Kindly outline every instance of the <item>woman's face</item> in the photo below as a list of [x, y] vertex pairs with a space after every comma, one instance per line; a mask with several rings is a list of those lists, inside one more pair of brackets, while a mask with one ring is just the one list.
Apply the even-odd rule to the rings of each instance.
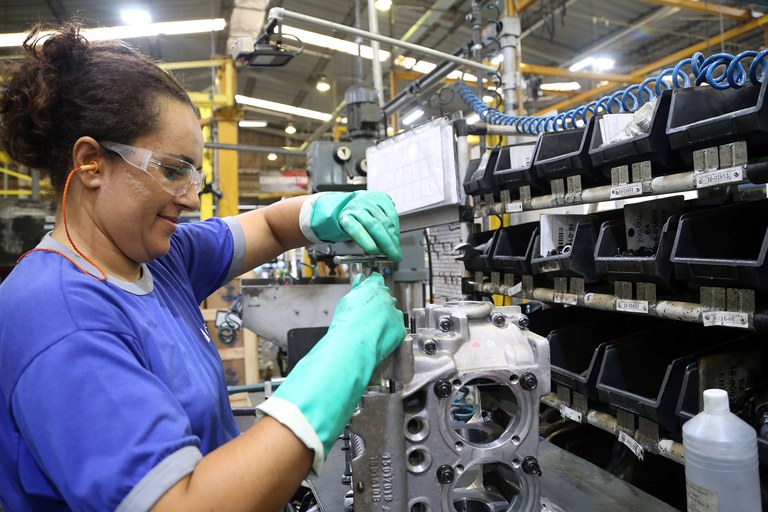
[[[190, 186], [184, 194], [175, 197], [165, 190], [153, 177], [113, 154], [107, 161], [109, 167], [95, 205], [95, 219], [101, 230], [126, 257], [137, 263], [144, 263], [166, 254], [170, 247], [170, 238], [183, 211], [195, 211], [199, 206], [199, 199], [194, 186]], [[133, 140], [129, 145], [191, 162], [197, 169], [202, 165], [203, 143], [200, 125], [192, 109], [187, 105], [178, 101], [162, 99], [160, 103], [160, 120], [156, 131]]]

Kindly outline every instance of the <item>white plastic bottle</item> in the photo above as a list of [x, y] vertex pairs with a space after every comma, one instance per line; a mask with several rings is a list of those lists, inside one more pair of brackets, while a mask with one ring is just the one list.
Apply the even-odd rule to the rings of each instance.
[[720, 389], [708, 389], [703, 392], [704, 410], [683, 425], [683, 438], [688, 512], [761, 512], [761, 505], [756, 430], [729, 411], [728, 393]]

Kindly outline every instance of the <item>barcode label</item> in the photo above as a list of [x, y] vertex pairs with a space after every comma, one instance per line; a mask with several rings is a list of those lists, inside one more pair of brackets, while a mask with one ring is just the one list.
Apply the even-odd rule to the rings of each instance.
[[616, 299], [615, 306], [616, 311], [647, 314], [649, 311], [649, 305], [648, 301], [633, 300], [625, 299]]
[[554, 293], [553, 299], [555, 303], [558, 303], [570, 305], [577, 305], [578, 297], [576, 294], [564, 293]]
[[642, 185], [639, 183], [632, 183], [623, 185], [616, 186], [611, 188], [610, 193], [610, 198], [613, 199], [629, 197], [638, 195], [642, 195]]
[[749, 316], [747, 313], [739, 312], [716, 311], [714, 312], [705, 312], [702, 314], [704, 326], [721, 326], [743, 328], [749, 328]]
[[635, 454], [638, 459], [642, 461], [644, 457], [644, 450], [642, 446], [630, 436], [623, 431], [620, 431], [618, 438], [619, 442], [620, 442], [626, 446]]
[[743, 178], [743, 169], [740, 165], [739, 167], [734, 167], [709, 171], [700, 172], [695, 174], [696, 188], [704, 188], [726, 183], [740, 182]]

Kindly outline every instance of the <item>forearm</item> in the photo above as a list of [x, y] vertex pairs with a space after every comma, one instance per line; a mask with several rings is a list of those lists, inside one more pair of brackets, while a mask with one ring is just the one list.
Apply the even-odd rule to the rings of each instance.
[[270, 417], [266, 416], [240, 436], [204, 457], [197, 466], [194, 472], [179, 482], [162, 497], [152, 510], [156, 512], [182, 510], [193, 511], [202, 510], [219, 510], [238, 511], [242, 510], [279, 511], [289, 500], [309, 471], [312, 463], [312, 453], [289, 429]]

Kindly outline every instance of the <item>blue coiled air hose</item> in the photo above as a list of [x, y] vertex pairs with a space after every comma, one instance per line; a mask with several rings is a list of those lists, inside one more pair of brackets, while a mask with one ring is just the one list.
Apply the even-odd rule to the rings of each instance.
[[[718, 53], [706, 58], [702, 52], [696, 52], [692, 57], [681, 60], [675, 66], [665, 69], [655, 76], [647, 78], [641, 82], [586, 104], [564, 112], [547, 116], [513, 116], [505, 114], [486, 105], [462, 80], [455, 85], [457, 93], [465, 104], [483, 120], [489, 124], [512, 126], [520, 133], [534, 135], [546, 132], [575, 128], [584, 125], [590, 117], [603, 113], [634, 112], [645, 103], [660, 95], [664, 89], [673, 89], [700, 85], [705, 83], [716, 89], [742, 88], [748, 81], [756, 85], [762, 83], [768, 68], [768, 49], [760, 51], [745, 51], [734, 56], [728, 53]], [[668, 76], [671, 78], [671, 83], [663, 79]], [[689, 75], [695, 77], [692, 85]], [[750, 65], [745, 68], [747, 61]]]

